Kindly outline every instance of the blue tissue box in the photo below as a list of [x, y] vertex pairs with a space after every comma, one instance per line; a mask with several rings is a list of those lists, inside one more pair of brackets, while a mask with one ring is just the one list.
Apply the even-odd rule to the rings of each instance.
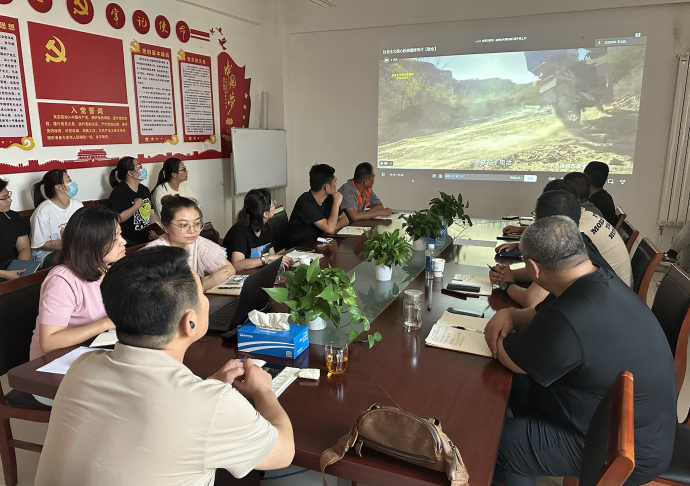
[[307, 326], [290, 324], [290, 330], [277, 330], [260, 328], [252, 324], [248, 324], [240, 328], [237, 333], [238, 339], [238, 350], [242, 352], [260, 354], [279, 357], [283, 358], [294, 359], [302, 353], [309, 345], [309, 334]]

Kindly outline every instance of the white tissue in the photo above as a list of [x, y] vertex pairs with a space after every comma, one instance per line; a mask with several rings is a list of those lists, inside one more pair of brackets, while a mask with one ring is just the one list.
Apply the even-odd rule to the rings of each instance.
[[298, 373], [298, 377], [302, 379], [304, 379], [319, 380], [320, 374], [320, 369], [312, 369], [306, 368], [308, 369], [301, 369]]
[[333, 239], [331, 238], [317, 237], [317, 242], [323, 243], [326, 244], [331, 243]]
[[290, 328], [288, 321], [290, 314], [286, 313], [264, 313], [254, 310], [253, 310], [248, 313], [248, 317], [251, 322], [258, 327], [268, 329], [285, 330], [289, 330]]

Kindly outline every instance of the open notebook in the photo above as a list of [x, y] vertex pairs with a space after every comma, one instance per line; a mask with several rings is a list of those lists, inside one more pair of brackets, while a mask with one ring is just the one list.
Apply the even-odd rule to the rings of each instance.
[[490, 349], [486, 343], [483, 331], [488, 319], [474, 317], [455, 314], [446, 311], [432, 328], [425, 341], [427, 345], [481, 356], [490, 357], [492, 356]]

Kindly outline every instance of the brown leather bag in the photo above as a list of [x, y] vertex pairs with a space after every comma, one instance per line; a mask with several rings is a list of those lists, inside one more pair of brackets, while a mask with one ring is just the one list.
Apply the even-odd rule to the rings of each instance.
[[320, 462], [324, 486], [328, 486], [325, 477], [325, 468], [341, 459], [350, 448], [354, 447], [355, 452], [361, 457], [361, 448], [365, 446], [407, 462], [439, 471], [445, 471], [452, 486], [468, 486], [469, 475], [460, 455], [454, 445], [442, 430], [438, 419], [421, 417], [404, 411], [398, 408], [374, 404], [366, 411], [360, 415], [350, 429], [349, 433], [340, 438], [337, 444], [321, 453]]

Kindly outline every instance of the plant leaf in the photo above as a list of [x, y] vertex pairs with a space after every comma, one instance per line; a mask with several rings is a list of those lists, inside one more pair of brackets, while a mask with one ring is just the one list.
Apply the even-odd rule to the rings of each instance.
[[271, 288], [263, 288], [271, 298], [277, 302], [281, 303], [285, 303], [289, 298], [289, 292], [288, 288], [284, 287], [275, 287]]
[[368, 336], [369, 349], [370, 349], [374, 346], [375, 340], [373, 336], [371, 335]]
[[375, 341], [380, 342], [382, 340], [382, 336], [379, 332], [375, 332], [373, 335]]

